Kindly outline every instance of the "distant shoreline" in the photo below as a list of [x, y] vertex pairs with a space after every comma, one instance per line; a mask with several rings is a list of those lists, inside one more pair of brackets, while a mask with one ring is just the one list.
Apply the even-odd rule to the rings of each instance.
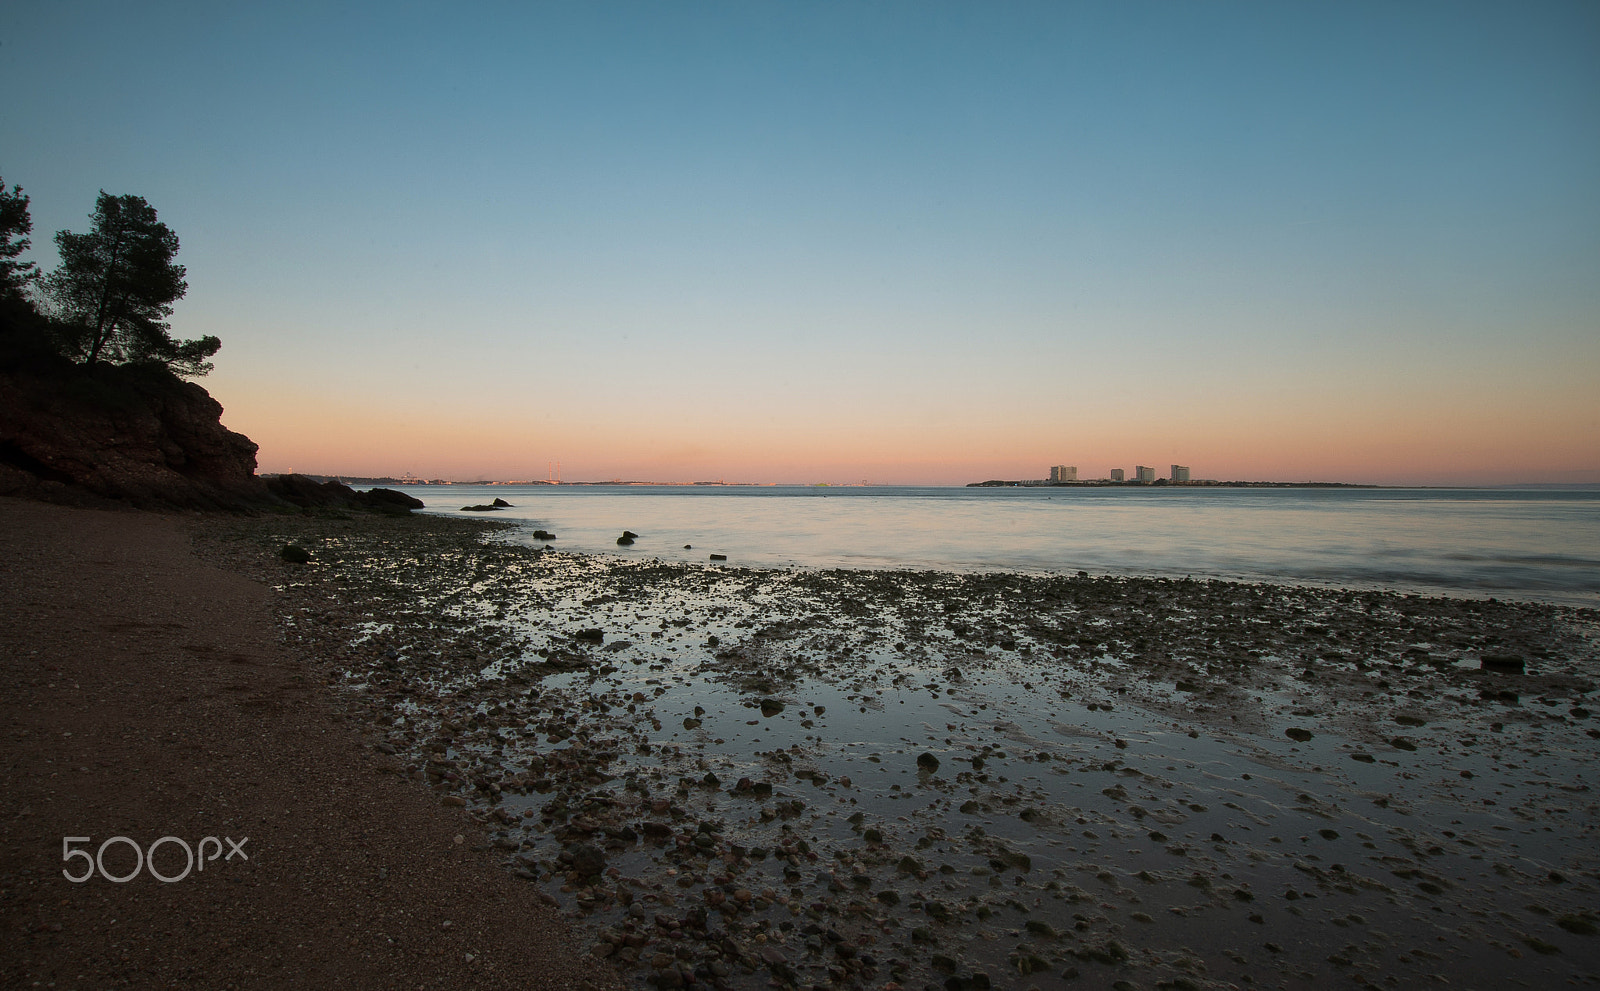
[[[460, 486], [643, 487], [702, 488], [1007, 488], [1260, 488], [1283, 489], [1412, 489], [1443, 490], [1466, 489], [1499, 490], [1586, 491], [1600, 490], [1600, 482], [1537, 482], [1441, 485], [1413, 484], [1381, 484], [1305, 481], [1300, 482], [1195, 480], [1177, 483], [1162, 477], [1151, 482], [1098, 480], [1063, 482], [995, 479], [961, 484], [837, 483], [696, 481], [688, 482], [608, 479], [587, 481], [517, 480], [476, 480], [424, 479], [403, 477], [300, 473], [304, 477], [317, 482], [337, 481], [355, 487], [390, 486]], [[286, 473], [262, 473], [263, 478]]]
[[981, 482], [967, 483], [966, 487], [1024, 487], [1031, 488], [1120, 487], [1148, 488], [1153, 487], [1204, 488], [1331, 488], [1374, 489], [1386, 487], [1373, 484], [1330, 482], [1217, 481], [1211, 480], [1198, 480], [1178, 482], [1163, 478], [1148, 482], [1129, 480], [1122, 481], [1106, 480], [1087, 480], [1060, 482], [1011, 480], [988, 480]]

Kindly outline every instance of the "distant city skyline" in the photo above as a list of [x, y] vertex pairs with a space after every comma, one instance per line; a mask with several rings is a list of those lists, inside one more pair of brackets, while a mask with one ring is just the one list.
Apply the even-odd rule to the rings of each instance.
[[540, 479], [557, 459], [566, 478], [954, 484], [1041, 472], [1069, 451], [1085, 477], [1131, 453], [1161, 468], [1182, 461], [1208, 478], [1435, 484], [1600, 482], [1600, 58], [1600, 6], [1591, 2], [1206, 4], [1122, 3], [531, 4], [466, 10], [415, 5], [111, 5], [66, 0], [0, 9], [0, 176], [32, 197], [34, 262], [53, 268], [55, 231], [84, 231], [98, 191], [144, 196], [179, 236], [190, 289], [171, 319], [175, 336], [223, 341], [205, 386], [225, 408], [224, 423], [259, 442], [261, 471]]

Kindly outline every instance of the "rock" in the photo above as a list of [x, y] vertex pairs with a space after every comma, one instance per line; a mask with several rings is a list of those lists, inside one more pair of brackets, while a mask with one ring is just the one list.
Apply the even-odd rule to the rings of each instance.
[[1504, 654], [1486, 654], [1481, 657], [1480, 664], [1480, 669], [1502, 673], [1511, 673], [1518, 674], [1525, 673], [1526, 667], [1524, 659], [1518, 655]]
[[1416, 751], [1417, 747], [1415, 743], [1404, 737], [1395, 737], [1389, 741], [1391, 745], [1397, 749], [1407, 751]]
[[283, 561], [294, 564], [305, 564], [311, 560], [311, 554], [306, 549], [294, 544], [287, 544], [280, 550], [280, 556]]
[[617, 545], [622, 546], [627, 546], [632, 545], [635, 541], [635, 536], [629, 532], [623, 532], [625, 533], [616, 540]]
[[1286, 736], [1298, 742], [1306, 742], [1313, 738], [1313, 732], [1302, 728], [1291, 727], [1286, 730]]
[[690, 544], [686, 544], [682, 546], [684, 550], [692, 549], [692, 545]]
[[722, 554], [714, 554], [709, 554], [709, 560], [714, 561], [725, 561], [728, 559], [726, 555]]
[[925, 752], [916, 757], [916, 762], [920, 771], [929, 773], [933, 773], [937, 771], [940, 765], [939, 759], [929, 752]]
[[281, 504], [266, 482], [255, 476], [257, 444], [221, 425], [222, 407], [198, 384], [184, 381], [164, 368], [141, 365], [79, 365], [51, 355], [36, 360], [7, 362], [0, 369], [0, 494], [103, 507], [114, 501], [143, 508], [243, 509]]
[[495, 498], [492, 503], [493, 506], [499, 508], [508, 508], [512, 506], [510, 503], [500, 498]]
[[584, 876], [588, 876], [603, 873], [606, 862], [604, 851], [594, 845], [585, 843], [575, 846], [572, 850], [572, 857], [571, 866], [573, 871]]
[[386, 488], [373, 488], [365, 492], [354, 492], [355, 501], [366, 508], [388, 513], [405, 514], [415, 509], [425, 508], [423, 501], [401, 492]]
[[466, 506], [462, 507], [460, 511], [465, 512], [486, 512], [499, 511], [499, 507], [486, 504], [477, 504], [479, 505]]
[[683, 718], [683, 727], [687, 730], [698, 729], [702, 724], [702, 720], [690, 717]]
[[759, 705], [762, 715], [769, 718], [783, 712], [785, 708], [785, 704], [779, 700], [769, 698], [760, 700]]
[[548, 541], [556, 539], [556, 535], [543, 529], [535, 529], [532, 533], [533, 539], [544, 541]]
[[595, 628], [593, 629], [581, 629], [574, 634], [574, 639], [581, 641], [598, 644], [603, 642], [604, 634], [602, 630]]

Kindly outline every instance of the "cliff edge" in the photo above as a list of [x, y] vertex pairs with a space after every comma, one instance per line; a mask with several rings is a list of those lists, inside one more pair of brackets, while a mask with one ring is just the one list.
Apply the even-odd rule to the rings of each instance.
[[276, 502], [255, 474], [257, 445], [247, 437], [221, 425], [222, 407], [201, 386], [181, 379], [163, 367], [147, 365], [80, 365], [49, 355], [10, 352], [0, 359], [0, 493], [79, 505], [118, 503], [145, 508], [239, 509]]

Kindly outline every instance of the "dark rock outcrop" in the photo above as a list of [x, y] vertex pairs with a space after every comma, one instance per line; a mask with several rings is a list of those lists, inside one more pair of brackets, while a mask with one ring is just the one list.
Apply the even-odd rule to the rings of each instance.
[[363, 509], [391, 513], [407, 513], [414, 508], [423, 508], [424, 502], [392, 489], [376, 488], [366, 492], [359, 492], [336, 480], [318, 482], [303, 475], [289, 474], [270, 477], [264, 481], [266, 490], [284, 502], [305, 509]]
[[239, 508], [269, 504], [273, 501], [255, 475], [257, 444], [220, 424], [222, 407], [202, 388], [158, 366], [87, 366], [36, 358], [0, 362], [0, 493], [80, 505], [129, 504], [142, 507]]
[[185, 381], [160, 365], [80, 365], [56, 356], [27, 334], [27, 325], [0, 322], [0, 494], [78, 505], [241, 510], [290, 506], [404, 513], [424, 505], [420, 500], [388, 488], [357, 492], [339, 482], [320, 483], [296, 474], [263, 479], [255, 475], [257, 444], [221, 424], [222, 406], [197, 384]]

